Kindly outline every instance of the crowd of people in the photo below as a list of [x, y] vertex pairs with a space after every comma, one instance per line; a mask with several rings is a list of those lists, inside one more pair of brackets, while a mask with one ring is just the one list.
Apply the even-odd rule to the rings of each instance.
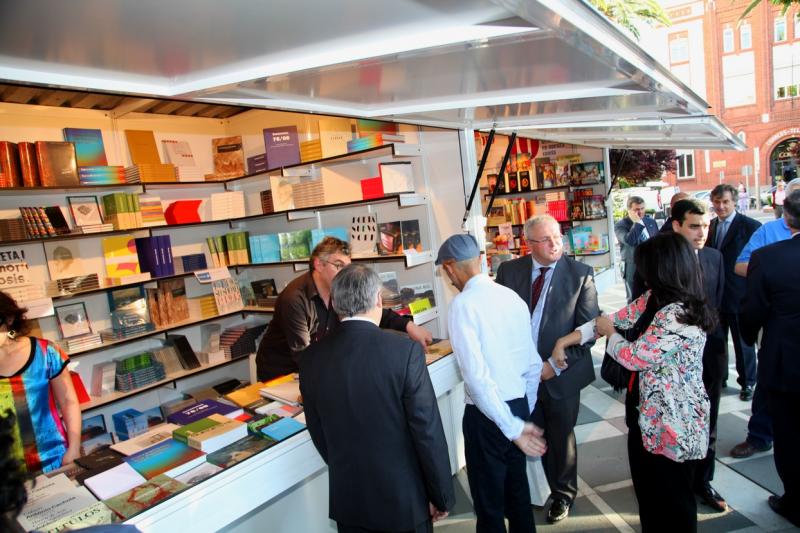
[[[696, 495], [719, 512], [728, 506], [713, 486], [717, 414], [728, 367], [727, 336], [733, 341], [741, 400], [748, 401], [755, 395], [747, 440], [733, 450], [741, 456], [772, 447], [785, 494], [770, 497], [769, 506], [795, 524], [800, 524], [800, 469], [792, 448], [799, 444], [800, 366], [797, 359], [800, 291], [790, 274], [800, 258], [800, 182], [788, 185], [781, 219], [763, 226], [737, 210], [738, 190], [722, 184], [711, 192], [715, 219], [700, 202], [679, 196], [673, 200], [671, 220], [661, 230], [646, 214], [642, 198], [630, 197], [627, 216], [615, 226], [622, 253], [628, 305], [610, 315], [600, 315], [592, 268], [565, 255], [559, 223], [548, 215], [533, 216], [522, 228], [531, 255], [502, 263], [494, 280], [482, 272], [480, 247], [471, 235], [457, 234], [443, 241], [435, 262], [458, 292], [448, 309], [449, 336], [464, 383], [466, 404], [462, 424], [468, 481], [479, 531], [516, 531], [535, 531], [525, 456], [541, 457], [551, 493], [546, 519], [553, 524], [567, 518], [578, 492], [576, 429], [581, 391], [596, 379], [590, 347], [605, 336], [606, 354], [629, 373], [625, 404], [630, 468], [643, 531], [697, 529]], [[432, 523], [448, 515], [455, 501], [447, 444], [424, 354], [433, 337], [425, 328], [383, 307], [380, 278], [370, 267], [351, 263], [348, 244], [329, 236], [313, 250], [308, 271], [290, 283], [277, 300], [276, 311], [257, 353], [259, 380], [298, 371], [307, 424], [313, 443], [329, 467], [330, 515], [341, 531], [432, 531]], [[25, 310], [0, 292], [0, 397], [8, 408], [10, 457], [31, 472], [53, 470], [76, 459], [80, 440], [80, 411], [65, 367], [69, 359], [54, 343], [26, 336]], [[3, 494], [6, 510], [20, 501]], [[760, 331], [762, 335], [757, 366], [755, 348]]]

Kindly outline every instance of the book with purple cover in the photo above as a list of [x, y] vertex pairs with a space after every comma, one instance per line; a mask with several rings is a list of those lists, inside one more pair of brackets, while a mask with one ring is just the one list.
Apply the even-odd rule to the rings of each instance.
[[299, 140], [296, 126], [283, 126], [285, 127], [267, 128], [263, 130], [266, 154], [267, 167], [273, 169], [298, 164], [300, 163]]
[[239, 415], [243, 412], [241, 408], [217, 401], [209, 399], [198, 402], [173, 413], [168, 416], [168, 422], [184, 426], [198, 420], [209, 416], [212, 414], [219, 414], [230, 417], [235, 417]]

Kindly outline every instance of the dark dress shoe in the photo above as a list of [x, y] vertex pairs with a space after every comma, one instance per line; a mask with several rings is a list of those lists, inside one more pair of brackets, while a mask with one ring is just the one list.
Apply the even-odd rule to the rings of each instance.
[[776, 513], [782, 516], [788, 520], [796, 526], [800, 527], [800, 516], [791, 516], [788, 510], [782, 501], [781, 497], [775, 495], [771, 495], [768, 499], [768, 503], [770, 508]]
[[772, 443], [764, 447], [759, 447], [755, 446], [748, 441], [743, 442], [738, 444], [731, 449], [730, 456], [734, 458], [746, 458], [751, 456], [755, 453], [769, 451], [772, 447]]
[[728, 509], [728, 505], [724, 499], [714, 488], [707, 484], [701, 490], [697, 491], [698, 496], [701, 498], [702, 502], [718, 512], [723, 512]]
[[745, 401], [749, 401], [752, 399], [753, 393], [753, 388], [749, 386], [746, 386], [741, 389], [740, 394], [740, 400]]
[[554, 523], [562, 520], [567, 517], [572, 503], [564, 498], [555, 498], [552, 503], [548, 511], [547, 520], [550, 523]]

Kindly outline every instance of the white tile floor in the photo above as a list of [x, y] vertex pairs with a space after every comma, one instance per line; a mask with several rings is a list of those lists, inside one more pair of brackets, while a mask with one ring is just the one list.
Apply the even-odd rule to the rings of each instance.
[[[533, 508], [538, 531], [641, 531], [636, 510], [636, 505], [627, 464], [623, 396], [615, 394], [601, 379], [581, 392], [581, 413], [576, 431], [578, 450], [579, 494], [569, 518], [555, 525], [546, 524], [544, 509]], [[713, 485], [727, 500], [731, 509], [724, 513], [712, 513], [708, 507], [698, 503], [698, 530], [702, 532], [733, 531], [741, 533], [791, 531], [799, 531], [768, 507], [767, 497], [774, 492], [780, 493], [782, 487], [775, 471], [771, 452], [765, 452], [741, 461], [728, 456], [730, 448], [745, 438], [750, 404], [739, 400], [738, 391], [728, 388], [721, 401], [716, 472]], [[436, 526], [437, 533], [457, 533], [475, 530], [475, 522], [466, 490], [466, 477], [463, 472], [456, 478], [459, 501], [453, 516]], [[624, 286], [618, 285], [601, 295], [601, 309], [605, 311], [617, 310], [625, 304]], [[602, 346], [596, 346], [593, 352], [598, 366], [602, 358]], [[736, 375], [735, 368], [731, 367], [731, 377]]]

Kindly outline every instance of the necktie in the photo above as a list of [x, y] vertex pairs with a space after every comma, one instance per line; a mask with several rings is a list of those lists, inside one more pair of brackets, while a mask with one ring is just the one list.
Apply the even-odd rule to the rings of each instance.
[[720, 248], [726, 233], [729, 220], [730, 219], [719, 222], [718, 221], [715, 247], [718, 249]]
[[531, 314], [535, 310], [536, 306], [541, 295], [545, 280], [547, 271], [551, 268], [549, 267], [540, 267], [540, 275], [536, 278], [532, 284], [531, 309]]

